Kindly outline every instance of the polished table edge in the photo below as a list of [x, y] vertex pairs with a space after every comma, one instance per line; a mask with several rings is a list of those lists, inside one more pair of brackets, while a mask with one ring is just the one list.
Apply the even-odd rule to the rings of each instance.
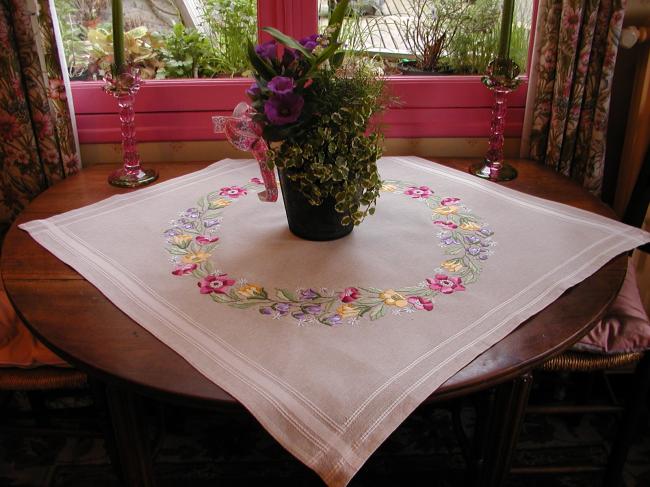
[[[619, 255], [594, 274], [607, 273], [612, 284], [609, 299], [601, 303], [600, 308], [587, 323], [564, 340], [536, 355], [502, 368], [488, 378], [465, 377], [467, 371], [480, 367], [483, 359], [498, 350], [521, 333], [522, 326], [534, 319], [536, 315], [530, 318], [503, 340], [481, 354], [434, 392], [426, 402], [443, 400], [492, 387], [519, 376], [569, 347], [581, 338], [597, 321], [614, 298], [624, 279], [626, 266], [626, 255]], [[109, 370], [97, 367], [72, 355], [40, 332], [38, 326], [34, 326], [17, 305], [16, 310], [30, 330], [49, 347], [63, 358], [80, 369], [107, 382], [129, 386], [141, 393], [174, 402], [186, 404], [189, 399], [197, 406], [212, 406], [216, 403], [227, 405], [236, 403], [235, 399], [224, 390], [210, 382], [193, 368], [195, 374], [201, 375], [210, 394], [200, 391], [182, 392], [154, 386], [116, 375]], [[67, 186], [77, 187], [83, 190], [90, 183], [94, 184], [95, 192], [80, 195], [83, 202], [61, 209], [39, 206], [39, 202], [47, 192], [35, 199], [12, 226], [8, 235], [23, 231], [17, 228], [18, 223], [37, 218], [46, 218], [55, 214], [95, 202], [115, 194], [123, 194], [129, 191], [98, 183], [105, 180], [114, 165], [98, 164], [84, 169], [77, 175], [69, 177], [56, 185], [57, 191], [65, 191]], [[582, 191], [578, 184], [568, 180], [560, 180], [555, 172], [531, 161], [515, 160], [513, 164], [525, 173], [530, 169], [551, 180], [560, 182], [562, 187], [549, 199], [570, 205], [570, 191], [563, 189], [573, 187], [577, 191]], [[168, 163], [146, 164], [159, 169], [161, 181], [207, 167], [211, 163], [203, 162], [187, 163], [174, 162]], [[16, 282], [26, 281], [24, 276], [12, 277], [5, 251], [2, 255], [2, 272], [9, 297], [13, 300], [12, 291]], [[587, 197], [579, 207], [610, 217], [615, 217], [613, 211], [594, 197]], [[547, 188], [547, 192], [533, 191], [539, 182], [519, 179], [508, 183], [499, 183], [514, 189], [525, 189], [527, 194], [538, 196], [542, 193], [547, 194], [552, 188]], [[463, 171], [477, 159], [461, 158], [427, 158], [449, 167]], [[68, 280], [86, 281], [69, 266], [61, 263], [67, 271], [57, 277], [37, 279], [44, 283]], [[97, 289], [97, 295], [107, 300]], [[160, 342], [170, 352], [177, 353]], [[574, 292], [572, 287], [567, 293]], [[131, 323], [141, 328], [136, 322]]]

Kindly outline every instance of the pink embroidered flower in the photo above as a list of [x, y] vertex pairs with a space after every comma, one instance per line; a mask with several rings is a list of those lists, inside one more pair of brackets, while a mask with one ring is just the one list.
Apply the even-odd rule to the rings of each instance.
[[459, 277], [449, 277], [443, 274], [436, 274], [435, 279], [427, 278], [426, 280], [431, 290], [438, 291], [444, 294], [450, 294], [454, 292], [460, 291], [464, 291], [466, 289], [462, 284], [462, 279]]
[[458, 225], [453, 222], [450, 221], [436, 220], [433, 223], [440, 226], [450, 229], [454, 229], [458, 227]]
[[197, 268], [197, 264], [187, 264], [180, 266], [173, 270], [171, 274], [178, 276], [182, 276], [188, 274], [192, 272]]
[[201, 235], [195, 238], [196, 242], [200, 244], [201, 245], [206, 245], [212, 243], [213, 243], [219, 240], [219, 237], [216, 236], [212, 237], [208, 237]]
[[422, 198], [426, 198], [430, 197], [433, 193], [429, 187], [425, 186], [418, 187], [410, 187], [405, 190], [403, 194], [410, 196], [415, 199]]
[[428, 299], [421, 297], [417, 296], [413, 296], [407, 298], [408, 303], [412, 305], [415, 309], [422, 310], [431, 311], [433, 308], [433, 303]]
[[197, 284], [200, 289], [200, 294], [210, 294], [214, 292], [220, 294], [224, 294], [229, 290], [227, 289], [235, 284], [235, 280], [228, 278], [227, 274], [222, 274], [216, 275], [212, 274], [205, 277]]
[[219, 194], [223, 196], [227, 196], [232, 198], [236, 198], [247, 195], [247, 191], [243, 188], [238, 186], [232, 186], [226, 187], [221, 188]]
[[359, 292], [357, 288], [351, 287], [349, 287], [339, 294], [341, 301], [345, 303], [349, 303], [355, 301], [359, 296]]
[[459, 202], [461, 200], [458, 198], [452, 197], [449, 197], [442, 199], [440, 203], [443, 207], [444, 206], [452, 205]]
[[264, 184], [262, 180], [260, 178], [254, 177], [250, 179], [250, 182], [260, 185]]

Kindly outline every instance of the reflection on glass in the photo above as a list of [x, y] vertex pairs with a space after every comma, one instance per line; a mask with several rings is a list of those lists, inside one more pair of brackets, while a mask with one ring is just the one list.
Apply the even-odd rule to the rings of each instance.
[[[483, 74], [496, 53], [502, 0], [352, 0], [352, 13], [348, 16], [344, 30], [344, 39], [350, 50], [365, 51], [380, 58], [386, 74]], [[533, 0], [524, 0], [516, 3], [510, 50], [511, 56], [519, 66], [526, 67], [528, 46], [533, 8]], [[319, 0], [319, 24], [322, 31], [327, 24], [327, 16], [338, 0]]]

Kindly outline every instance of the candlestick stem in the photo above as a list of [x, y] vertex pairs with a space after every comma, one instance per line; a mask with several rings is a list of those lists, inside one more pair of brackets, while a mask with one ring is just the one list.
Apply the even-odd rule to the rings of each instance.
[[112, 30], [115, 73], [113, 74], [118, 75], [121, 71], [124, 64], [124, 32], [123, 11], [122, 0], [112, 0]]

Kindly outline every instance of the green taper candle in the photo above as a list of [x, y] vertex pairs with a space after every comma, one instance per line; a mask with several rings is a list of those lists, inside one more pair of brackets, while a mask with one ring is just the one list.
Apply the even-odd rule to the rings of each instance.
[[508, 59], [509, 57], [511, 32], [514, 10], [514, 0], [503, 0], [502, 18], [498, 52], [497, 58], [502, 59]]
[[117, 73], [120, 73], [124, 64], [124, 34], [123, 11], [122, 0], [112, 0], [112, 24], [114, 59], [114, 63]]

